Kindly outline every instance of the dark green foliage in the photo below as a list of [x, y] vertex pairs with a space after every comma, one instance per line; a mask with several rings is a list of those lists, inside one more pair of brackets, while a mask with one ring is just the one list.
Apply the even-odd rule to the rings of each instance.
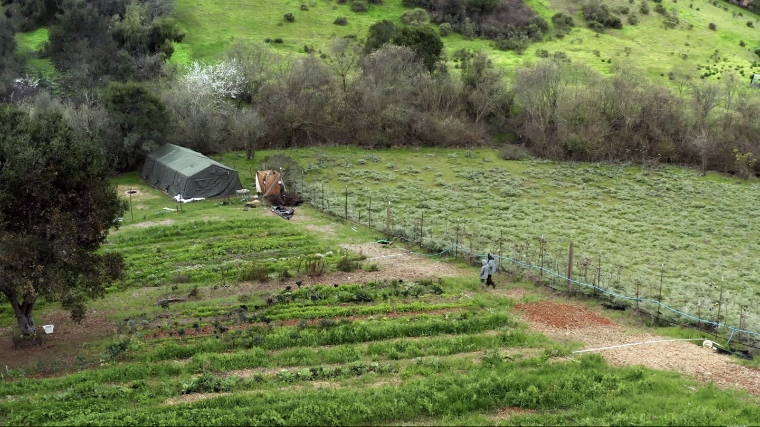
[[56, 13], [60, 13], [59, 3], [54, 0], [9, 0], [0, 2], [4, 7], [4, 15], [8, 16], [18, 28], [19, 31], [24, 32], [32, 31], [40, 26], [46, 26], [54, 20]]
[[333, 23], [336, 25], [347, 25], [347, 18], [345, 17], [338, 17]]
[[15, 36], [13, 26], [4, 14], [0, 13], [0, 95], [2, 95], [9, 87], [17, 76], [21, 69], [21, 65], [15, 54], [16, 46]]
[[747, 27], [754, 28], [754, 23], [751, 21], [747, 21], [746, 23]]
[[303, 11], [308, 11], [309, 9], [309, 8], [306, 4], [302, 4], [300, 7], [300, 10]]
[[295, 20], [295, 18], [293, 14], [291, 13], [287, 13], [283, 15], [285, 16], [284, 17], [285, 21], [290, 22], [294, 22]]
[[665, 7], [661, 3], [657, 3], [654, 9], [655, 11], [656, 12], [664, 16], [667, 15], [667, 11]]
[[592, 23], [596, 22], [606, 28], [622, 29], [622, 23], [620, 18], [610, 13], [609, 8], [601, 2], [595, 1], [585, 5], [583, 8], [583, 16], [588, 22], [588, 27], [596, 31], [599, 31], [599, 26]]
[[108, 179], [110, 172], [100, 148], [87, 141], [78, 140], [60, 115], [53, 113], [44, 113], [32, 118], [10, 106], [0, 107], [0, 293], [4, 294], [16, 312], [23, 334], [35, 332], [32, 313], [37, 296], [61, 301], [63, 307], [69, 309], [75, 321], [84, 318], [87, 298], [103, 297], [107, 281], [120, 277], [123, 264], [121, 256], [112, 252], [98, 253], [111, 228], [119, 225], [117, 219], [126, 209], [127, 203], [118, 197], [114, 186]]
[[709, 23], [708, 26], [709, 29], [716, 32], [717, 28], [716, 24], [712, 23]]
[[438, 34], [431, 27], [405, 27], [398, 30], [394, 35], [392, 40], [393, 44], [410, 47], [424, 64], [428, 70], [432, 72], [443, 48], [443, 44]]
[[443, 23], [439, 25], [439, 33], [441, 37], [445, 37], [451, 34], [452, 32], [452, 28], [451, 24], [447, 23]]
[[551, 19], [555, 26], [562, 29], [570, 27], [574, 27], [575, 25], [573, 18], [570, 16], [560, 12], [553, 15]]
[[644, 15], [648, 15], [650, 11], [649, 5], [648, 4], [646, 0], [642, 0], [642, 2], [639, 9], [640, 13]]
[[370, 26], [364, 48], [366, 53], [369, 53], [380, 48], [385, 44], [390, 42], [393, 37], [395, 26], [391, 20], [381, 20]]
[[168, 128], [168, 116], [162, 101], [140, 83], [119, 83], [113, 82], [105, 89], [103, 98], [105, 106], [116, 128], [121, 139], [116, 141], [105, 141], [107, 151], [114, 169], [119, 170], [130, 170], [141, 164], [147, 153], [158, 147], [163, 140]]
[[354, 0], [351, 4], [351, 10], [355, 12], [367, 12], [368, 10], [368, 5], [366, 1], [362, 0]]
[[639, 19], [637, 15], [633, 14], [627, 18], [627, 22], [631, 25], [636, 25], [639, 23]]
[[485, 14], [492, 12], [496, 10], [502, 6], [503, 0], [466, 0], [467, 8], [478, 13]]

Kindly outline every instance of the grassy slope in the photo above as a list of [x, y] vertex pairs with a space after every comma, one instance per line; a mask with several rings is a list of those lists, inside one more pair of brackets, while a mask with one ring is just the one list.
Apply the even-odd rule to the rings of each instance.
[[[630, 63], [644, 68], [651, 77], [661, 78], [674, 68], [683, 67], [696, 71], [697, 64], [708, 65], [709, 58], [717, 48], [728, 61], [719, 63], [724, 68], [741, 66], [749, 76], [752, 61], [758, 58], [748, 50], [760, 46], [760, 23], [753, 29], [746, 26], [746, 21], [758, 21], [758, 16], [728, 3], [718, 3], [729, 8], [727, 12], [703, 0], [674, 2], [665, 0], [667, 9], [676, 8], [680, 17], [695, 25], [691, 31], [683, 23], [679, 29], [667, 30], [661, 25], [662, 17], [653, 11], [655, 3], [650, 2], [651, 13], [647, 16], [639, 14], [641, 22], [638, 26], [624, 25], [624, 30], [611, 30], [599, 36], [582, 26], [563, 39], [549, 38], [544, 43], [533, 43], [523, 55], [492, 49], [487, 40], [467, 40], [460, 35], [454, 34], [444, 39], [448, 53], [460, 49], [484, 49], [494, 56], [497, 63], [509, 69], [519, 64], [535, 61], [535, 50], [566, 51], [573, 61], [586, 63], [603, 72], [609, 72], [616, 62]], [[369, 13], [353, 13], [347, 4], [339, 5], [325, 0], [309, 3], [310, 11], [300, 11], [298, 1], [249, 0], [245, 2], [224, 0], [215, 2], [203, 1], [177, 0], [178, 17], [188, 36], [179, 49], [180, 54], [173, 61], [179, 63], [197, 59], [210, 60], [219, 57], [227, 45], [234, 39], [257, 40], [280, 37], [286, 41], [283, 45], [272, 45], [275, 49], [295, 53], [303, 52], [303, 44], [321, 47], [332, 37], [354, 34], [362, 39], [371, 23], [381, 19], [391, 19], [398, 23], [404, 9], [398, 0], [388, 0], [381, 6], [370, 5]], [[577, 23], [582, 24], [580, 3], [564, 0], [527, 0], [529, 5], [548, 20], [557, 11], [573, 14]], [[349, 25], [342, 27], [331, 24], [337, 16], [347, 16]], [[290, 12], [296, 16], [295, 23], [285, 23], [281, 15]], [[605, 1], [611, 6], [624, 5], [638, 8], [624, 0]], [[718, 32], [710, 31], [706, 28], [710, 22], [717, 24]], [[602, 63], [601, 58], [612, 59], [613, 64]], [[740, 39], [747, 43], [746, 49], [739, 46]], [[630, 57], [625, 54], [625, 47], [631, 47]], [[732, 17], [733, 12], [742, 13], [743, 17]], [[679, 54], [688, 54], [687, 59], [680, 59]]]
[[[579, 26], [562, 39], [549, 36], [541, 43], [532, 43], [523, 55], [492, 49], [487, 40], [468, 40], [456, 33], [444, 39], [447, 52], [459, 49], [485, 49], [509, 74], [516, 65], [535, 62], [537, 49], [546, 49], [552, 54], [558, 51], [565, 51], [573, 61], [587, 64], [604, 73], [609, 73], [616, 64], [633, 65], [643, 68], [650, 77], [666, 81], [667, 72], [683, 68], [697, 74], [697, 65], [718, 65], [721, 72], [744, 70], [746, 80], [754, 72], [760, 72], [760, 66], [752, 67], [752, 62], [759, 59], [751, 52], [760, 45], [760, 17], [736, 6], [722, 1], [717, 8], [706, 0], [680, 1], [664, 0], [667, 10], [675, 9], [682, 19], [695, 25], [691, 31], [684, 22], [677, 29], [667, 30], [661, 25], [662, 17], [653, 11], [655, 3], [650, 2], [650, 15], [638, 14], [638, 5], [631, 5], [625, 0], [604, 1], [611, 6], [628, 5], [641, 19], [640, 25], [632, 26], [627, 24], [625, 15], [620, 15], [624, 22], [624, 30], [609, 30], [601, 36], [585, 28], [581, 14], [581, 3], [570, 0], [526, 0], [527, 4], [548, 20], [557, 11], [572, 14]], [[213, 61], [221, 57], [226, 47], [235, 40], [262, 41], [266, 38], [282, 38], [285, 43], [270, 45], [277, 51], [302, 55], [305, 45], [321, 48], [333, 37], [355, 35], [360, 39], [366, 36], [367, 28], [379, 19], [390, 19], [398, 23], [404, 9], [400, 0], [388, 0], [382, 5], [369, 5], [368, 13], [354, 13], [348, 4], [339, 5], [329, 0], [308, 2], [309, 11], [301, 11], [299, 0], [245, 0], [241, 1], [177, 0], [177, 17], [187, 35], [183, 43], [176, 44], [171, 63], [187, 64], [195, 60]], [[48, 34], [44, 28], [34, 32], [17, 36], [20, 50], [35, 50]], [[49, 60], [32, 60], [30, 65], [49, 73]], [[348, 26], [337, 26], [332, 23], [339, 16], [348, 17]], [[720, 52], [721, 61], [717, 64], [709, 58], [717, 48]], [[285, 23], [283, 17], [284, 13], [294, 13], [295, 23]], [[718, 32], [707, 30], [708, 23], [716, 23]], [[747, 28], [746, 21], [756, 22], [756, 28]], [[744, 49], [738, 45], [741, 39], [748, 45]], [[631, 55], [626, 55], [625, 48], [631, 48]], [[721, 73], [707, 78], [718, 79]], [[612, 64], [601, 60], [612, 59]], [[744, 15], [733, 17], [733, 13]]]

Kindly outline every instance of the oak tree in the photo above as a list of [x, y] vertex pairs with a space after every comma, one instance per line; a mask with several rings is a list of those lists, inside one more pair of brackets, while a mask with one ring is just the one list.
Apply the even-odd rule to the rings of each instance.
[[33, 118], [13, 106], [0, 107], [0, 291], [11, 304], [22, 334], [36, 333], [33, 310], [40, 296], [49, 301], [60, 301], [64, 308], [70, 310], [73, 321], [84, 319], [86, 301], [103, 296], [106, 283], [119, 275], [124, 266], [120, 254], [99, 251], [111, 228], [119, 225], [118, 218], [126, 211], [126, 202], [118, 197], [115, 187], [108, 179], [110, 173], [101, 149], [89, 141], [77, 138], [62, 116], [57, 113], [38, 114]]

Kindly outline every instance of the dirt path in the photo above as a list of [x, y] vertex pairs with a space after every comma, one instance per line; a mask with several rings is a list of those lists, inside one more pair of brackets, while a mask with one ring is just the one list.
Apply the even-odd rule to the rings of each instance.
[[[610, 364], [618, 366], [639, 365], [661, 370], [673, 370], [689, 375], [704, 383], [712, 381], [722, 388], [732, 388], [743, 389], [756, 396], [760, 396], [760, 370], [737, 364], [729, 356], [718, 354], [713, 350], [703, 347], [701, 341], [662, 342], [616, 348], [598, 351]], [[636, 333], [631, 329], [617, 324], [573, 302], [564, 304], [546, 301], [515, 305], [515, 310], [532, 329], [558, 341], [574, 341], [584, 343], [586, 349], [591, 349], [625, 344], [670, 339], [658, 335], [647, 333]]]

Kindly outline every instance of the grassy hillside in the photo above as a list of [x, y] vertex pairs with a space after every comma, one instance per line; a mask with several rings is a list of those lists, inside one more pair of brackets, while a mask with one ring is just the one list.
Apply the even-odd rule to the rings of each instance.
[[[653, 11], [655, 2], [649, 2], [651, 13], [642, 16], [638, 11], [639, 4], [632, 5], [624, 0], [605, 1], [610, 6], [629, 6], [640, 18], [640, 24], [632, 26], [625, 23], [623, 30], [609, 30], [600, 36], [585, 27], [581, 13], [581, 3], [567, 0], [528, 0], [527, 4], [548, 20], [556, 11], [573, 15], [578, 27], [561, 39], [548, 35], [544, 43], [533, 43], [523, 55], [492, 49], [487, 40], [467, 40], [456, 33], [443, 39], [448, 53], [458, 49], [482, 49], [494, 56], [497, 63], [509, 69], [519, 64], [536, 60], [536, 49], [546, 49], [552, 54], [558, 51], [566, 52], [573, 61], [586, 63], [603, 72], [608, 72], [616, 63], [633, 64], [646, 70], [650, 77], [664, 79], [669, 72], [683, 68], [697, 73], [697, 65], [718, 67], [718, 71], [743, 70], [748, 79], [751, 69], [760, 72], [760, 67], [752, 67], [752, 62], [760, 59], [751, 51], [760, 46], [760, 23], [757, 15], [725, 2], [719, 2], [717, 7], [705, 0], [675, 2], [664, 0], [665, 9], [676, 11], [683, 22], [675, 29], [664, 29], [662, 16]], [[262, 41], [266, 38], [283, 38], [284, 44], [271, 44], [275, 50], [302, 54], [304, 45], [320, 47], [325, 45], [331, 37], [353, 35], [363, 39], [369, 26], [380, 19], [391, 19], [398, 23], [404, 9], [400, 0], [390, 0], [379, 6], [370, 4], [368, 13], [353, 13], [348, 5], [323, 0], [308, 3], [309, 11], [300, 10], [301, 1], [249, 0], [245, 2], [177, 0], [178, 18], [187, 34], [173, 61], [179, 63], [200, 59], [208, 60], [218, 58], [234, 39]], [[332, 24], [338, 16], [348, 17], [348, 26], [339, 26]], [[296, 18], [294, 23], [284, 22], [284, 13], [293, 13]], [[708, 30], [708, 23], [716, 23], [717, 31]], [[717, 48], [719, 62], [711, 58]], [[708, 78], [717, 79], [722, 74], [718, 73]], [[739, 47], [739, 41], [745, 41], [746, 47]], [[752, 22], [755, 28], [747, 27], [747, 21]]]

